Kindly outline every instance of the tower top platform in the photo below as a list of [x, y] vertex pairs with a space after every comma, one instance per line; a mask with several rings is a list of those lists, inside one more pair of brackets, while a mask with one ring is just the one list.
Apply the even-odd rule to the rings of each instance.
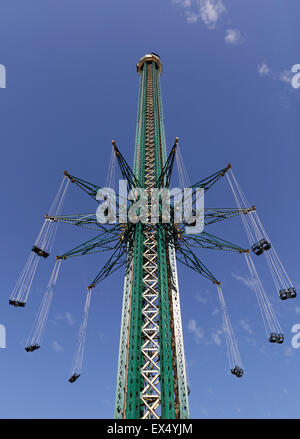
[[162, 72], [162, 63], [161, 63], [159, 55], [158, 55], [154, 53], [149, 53], [151, 54], [147, 54], [142, 57], [137, 64], [137, 70], [138, 74], [140, 74], [142, 69], [145, 62], [153, 61], [157, 64], [159, 71], [160, 75]]

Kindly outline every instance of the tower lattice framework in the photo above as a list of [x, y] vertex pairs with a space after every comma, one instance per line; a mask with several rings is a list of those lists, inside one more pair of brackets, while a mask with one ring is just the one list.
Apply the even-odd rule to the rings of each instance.
[[[178, 285], [174, 241], [168, 234], [163, 223], [151, 224], [150, 220], [147, 224], [138, 224], [135, 229], [133, 245], [128, 249], [123, 301], [115, 411], [115, 418], [140, 418], [144, 419], [159, 418], [189, 418], [188, 397]], [[150, 199], [152, 190], [162, 173], [166, 160], [166, 151], [163, 116], [160, 88], [160, 77], [162, 66], [159, 57], [154, 54], [144, 56], [139, 62], [137, 68], [140, 78], [140, 87], [135, 148], [134, 173]]]

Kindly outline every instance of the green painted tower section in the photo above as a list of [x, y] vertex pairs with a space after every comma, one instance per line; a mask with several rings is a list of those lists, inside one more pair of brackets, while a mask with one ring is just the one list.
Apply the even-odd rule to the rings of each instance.
[[[153, 224], [149, 221], [145, 224], [139, 223], [135, 230], [133, 246], [128, 247], [124, 289], [115, 410], [114, 418], [137, 419], [183, 419], [189, 417], [187, 384], [186, 378], [175, 254], [175, 247], [163, 223]], [[166, 161], [166, 151], [163, 116], [160, 88], [160, 77], [162, 66], [159, 56], [155, 54], [144, 55], [136, 66], [140, 77], [140, 85], [133, 172], [150, 198]]]

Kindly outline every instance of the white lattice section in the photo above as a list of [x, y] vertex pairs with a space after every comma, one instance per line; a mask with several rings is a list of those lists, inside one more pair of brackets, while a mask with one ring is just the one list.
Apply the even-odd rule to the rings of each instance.
[[176, 352], [177, 373], [178, 379], [178, 394], [180, 405], [180, 417], [181, 419], [189, 417], [188, 392], [185, 365], [185, 359], [182, 328], [181, 315], [179, 292], [177, 272], [176, 255], [174, 245], [175, 244], [169, 243], [169, 256], [172, 279], [172, 303], [173, 313], [174, 329]]
[[[141, 372], [144, 382], [144, 387], [141, 392], [141, 399], [144, 405], [144, 410], [143, 419], [159, 419], [160, 417], [158, 410], [160, 406], [160, 390], [159, 386], [160, 376], [159, 353], [159, 314], [158, 299], [157, 254], [156, 231], [153, 226], [149, 225], [145, 229], [143, 276], [143, 305], [142, 312], [143, 318], [142, 335], [143, 339], [142, 350], [142, 354], [144, 362]], [[154, 145], [153, 99], [152, 70], [152, 65], [148, 64], [147, 91], [146, 124], [145, 143], [145, 186], [147, 190], [148, 196], [151, 196], [151, 190], [155, 185], [155, 168]]]

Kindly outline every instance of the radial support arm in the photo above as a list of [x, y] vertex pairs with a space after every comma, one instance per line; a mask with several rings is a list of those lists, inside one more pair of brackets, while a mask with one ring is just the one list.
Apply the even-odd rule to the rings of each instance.
[[116, 271], [117, 269], [126, 264], [126, 247], [125, 247], [120, 244], [115, 248], [115, 250], [111, 256], [102, 268], [94, 279], [89, 287], [92, 288], [94, 287], [103, 280], [110, 275]]
[[[69, 174], [67, 171], [64, 171], [64, 175], [70, 179], [72, 183], [76, 184], [76, 185], [86, 193], [92, 198], [97, 201], [97, 194], [100, 189], [103, 189], [103, 187], [98, 186], [85, 180], [79, 178]], [[116, 205], [119, 209], [119, 205], [116, 201]], [[119, 199], [120, 195], [116, 194]]]
[[248, 249], [244, 249], [241, 247], [223, 239], [211, 234], [204, 232], [200, 234], [185, 234], [182, 239], [186, 247], [191, 247], [204, 248], [218, 250], [231, 251], [241, 253], [248, 253], [249, 251]]
[[141, 187], [141, 185], [123, 156], [117, 147], [115, 141], [112, 141], [113, 147], [115, 151], [116, 155], [122, 175], [125, 180], [127, 180], [130, 189], [134, 188]]
[[207, 190], [215, 184], [219, 179], [225, 175], [227, 171], [231, 168], [232, 164], [228, 164], [227, 167], [226, 167], [215, 173], [199, 181], [191, 186], [191, 188], [202, 188], [206, 191]]
[[167, 189], [170, 185], [170, 182], [172, 174], [177, 147], [179, 138], [177, 136], [174, 143], [174, 144], [168, 157], [160, 175], [156, 183], [156, 187], [167, 187]]
[[94, 253], [99, 253], [115, 249], [119, 244], [120, 246], [120, 241], [118, 237], [113, 236], [106, 233], [101, 233], [101, 234], [85, 242], [65, 253], [57, 257], [57, 259], [66, 259], [71, 257], [89, 254]]
[[70, 179], [72, 183], [76, 184], [78, 186], [85, 192], [94, 199], [96, 199], [96, 196], [99, 189], [101, 189], [101, 187], [87, 181], [74, 176], [69, 174], [67, 171], [64, 171], [64, 175]]
[[177, 250], [177, 260], [198, 273], [204, 277], [210, 280], [214, 283], [219, 284], [217, 280], [214, 276], [208, 269], [198, 258], [191, 250], [186, 247], [185, 248], [181, 247]]
[[105, 233], [112, 234], [116, 236], [120, 233], [121, 229], [121, 224], [99, 223], [96, 216], [96, 211], [95, 213], [81, 214], [68, 215], [50, 216], [46, 215], [46, 219], [52, 220], [52, 221], [64, 223], [80, 227], [87, 228], [99, 231], [99, 229]]
[[254, 207], [245, 209], [223, 208], [205, 208], [204, 211], [204, 224], [207, 225], [212, 224], [217, 222], [235, 217], [235, 216], [244, 215], [253, 210], [254, 210]]

